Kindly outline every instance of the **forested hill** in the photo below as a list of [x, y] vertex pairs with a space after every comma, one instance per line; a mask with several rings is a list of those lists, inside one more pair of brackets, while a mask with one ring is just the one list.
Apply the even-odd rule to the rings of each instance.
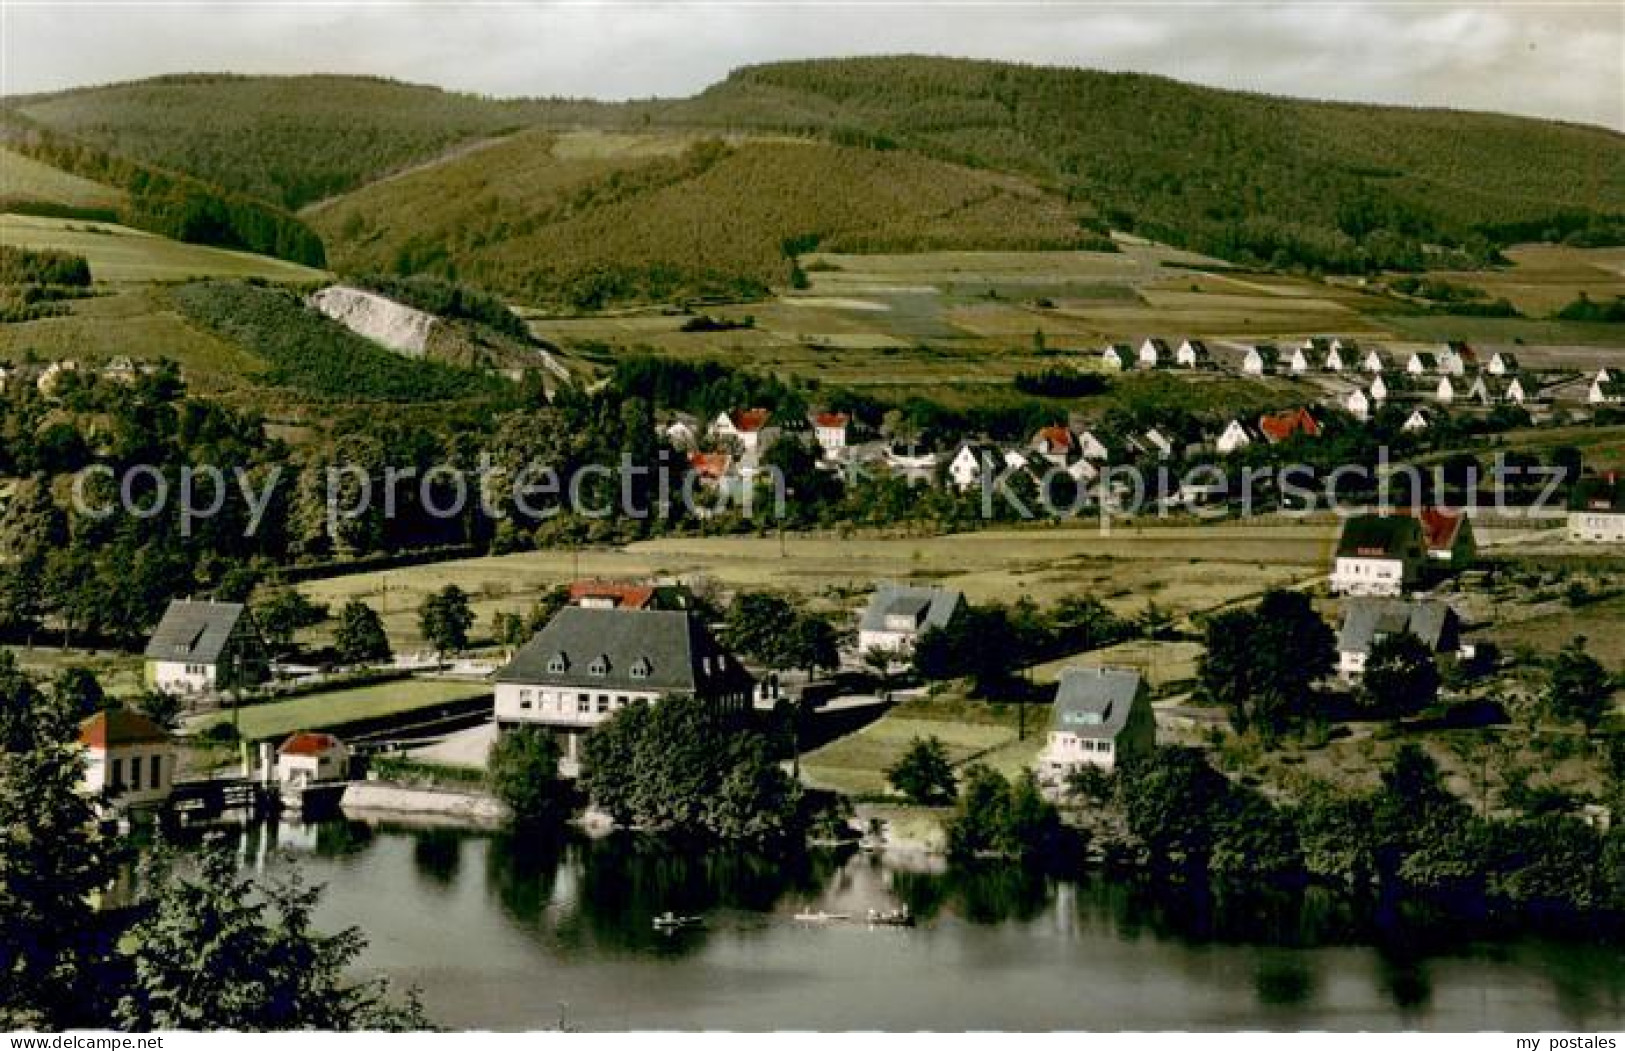
[[[520, 128], [792, 132], [862, 149], [915, 152], [957, 164], [1018, 174], [1119, 227], [1245, 263], [1356, 272], [1488, 259], [1495, 247], [1520, 240], [1625, 241], [1625, 136], [1599, 128], [1499, 115], [1301, 101], [1199, 87], [1159, 77], [939, 58], [897, 57], [789, 62], [743, 68], [692, 99], [614, 104], [561, 100], [495, 100], [373, 78], [183, 76], [9, 100], [27, 118], [100, 147], [293, 209], [339, 195], [388, 175]], [[768, 185], [723, 187], [730, 194], [776, 192]], [[665, 246], [647, 245], [646, 256], [665, 258]], [[505, 214], [486, 217], [498, 237]], [[328, 243], [338, 257], [350, 247]]]
[[1117, 223], [1220, 256], [1359, 269], [1367, 265], [1415, 265], [1423, 242], [1469, 246], [1540, 238], [1616, 239], [1625, 234], [1625, 136], [1604, 129], [1510, 116], [1293, 100], [1199, 87], [1159, 77], [939, 58], [901, 57], [789, 62], [743, 68], [677, 110], [687, 118], [719, 124], [814, 129], [851, 141], [918, 150], [966, 164], [1025, 172], [1085, 198]]
[[543, 123], [593, 123], [614, 107], [588, 101], [496, 100], [373, 77], [328, 75], [268, 76], [203, 74], [174, 76], [15, 99], [11, 106], [34, 120], [95, 145], [293, 209], [351, 189], [412, 163], [432, 158], [462, 143]]

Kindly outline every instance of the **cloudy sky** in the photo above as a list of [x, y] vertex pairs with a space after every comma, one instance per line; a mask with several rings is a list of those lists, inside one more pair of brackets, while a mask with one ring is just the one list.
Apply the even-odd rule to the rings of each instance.
[[1456, 3], [1438, 0], [1256, 2], [1044, 0], [730, 0], [705, 3], [610, 0], [415, 2], [404, 0], [0, 0], [0, 92], [18, 93], [183, 71], [372, 73], [496, 95], [576, 95], [606, 98], [690, 94], [742, 64], [794, 57], [903, 52], [960, 55], [1159, 73], [1208, 84], [1286, 94], [1503, 111], [1581, 121], [1625, 129], [1625, 3], [1620, 0]]

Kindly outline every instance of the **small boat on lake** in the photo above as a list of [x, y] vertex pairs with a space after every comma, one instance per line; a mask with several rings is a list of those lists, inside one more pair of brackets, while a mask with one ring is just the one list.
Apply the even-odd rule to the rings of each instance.
[[878, 926], [911, 927], [915, 922], [906, 904], [896, 910], [889, 910], [885, 911], [870, 909], [867, 914], [867, 921], [870, 926]]
[[654, 918], [652, 923], [655, 930], [667, 932], [698, 927], [702, 925], [704, 921], [702, 916], [696, 915], [679, 915], [667, 910], [667, 912]]
[[847, 920], [851, 918], [849, 913], [831, 913], [823, 911], [804, 911], [794, 914], [795, 921], [805, 923], [827, 923]]

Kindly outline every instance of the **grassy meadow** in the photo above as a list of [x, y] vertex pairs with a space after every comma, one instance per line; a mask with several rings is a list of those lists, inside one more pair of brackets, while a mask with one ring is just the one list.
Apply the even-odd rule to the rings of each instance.
[[[485, 683], [436, 680], [410, 679], [309, 695], [287, 700], [247, 706], [240, 710], [240, 731], [243, 738], [255, 740], [280, 738], [301, 729], [315, 729], [433, 707], [447, 702], [476, 697], [491, 692]], [[233, 722], [233, 712], [213, 712], [195, 720], [189, 728], [192, 732], [200, 732], [215, 724]]]
[[0, 216], [0, 242], [32, 249], [57, 249], [86, 257], [95, 281], [115, 283], [181, 281], [196, 278], [259, 278], [271, 281], [299, 282], [324, 280], [325, 272], [265, 256], [179, 242], [112, 223], [7, 214]]
[[[8, 202], [48, 202], [72, 208], [93, 209], [116, 209], [125, 202], [126, 196], [121, 190], [69, 173], [0, 146], [0, 209]], [[6, 239], [5, 243], [16, 243]]]

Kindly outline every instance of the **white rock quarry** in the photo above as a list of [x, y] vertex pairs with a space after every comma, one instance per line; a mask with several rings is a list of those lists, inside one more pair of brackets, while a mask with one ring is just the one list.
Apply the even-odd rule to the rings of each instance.
[[309, 300], [309, 304], [326, 316], [342, 324], [353, 332], [407, 356], [420, 357], [425, 353], [432, 328], [438, 319], [433, 315], [402, 304], [372, 292], [350, 286], [334, 285], [314, 293]]

